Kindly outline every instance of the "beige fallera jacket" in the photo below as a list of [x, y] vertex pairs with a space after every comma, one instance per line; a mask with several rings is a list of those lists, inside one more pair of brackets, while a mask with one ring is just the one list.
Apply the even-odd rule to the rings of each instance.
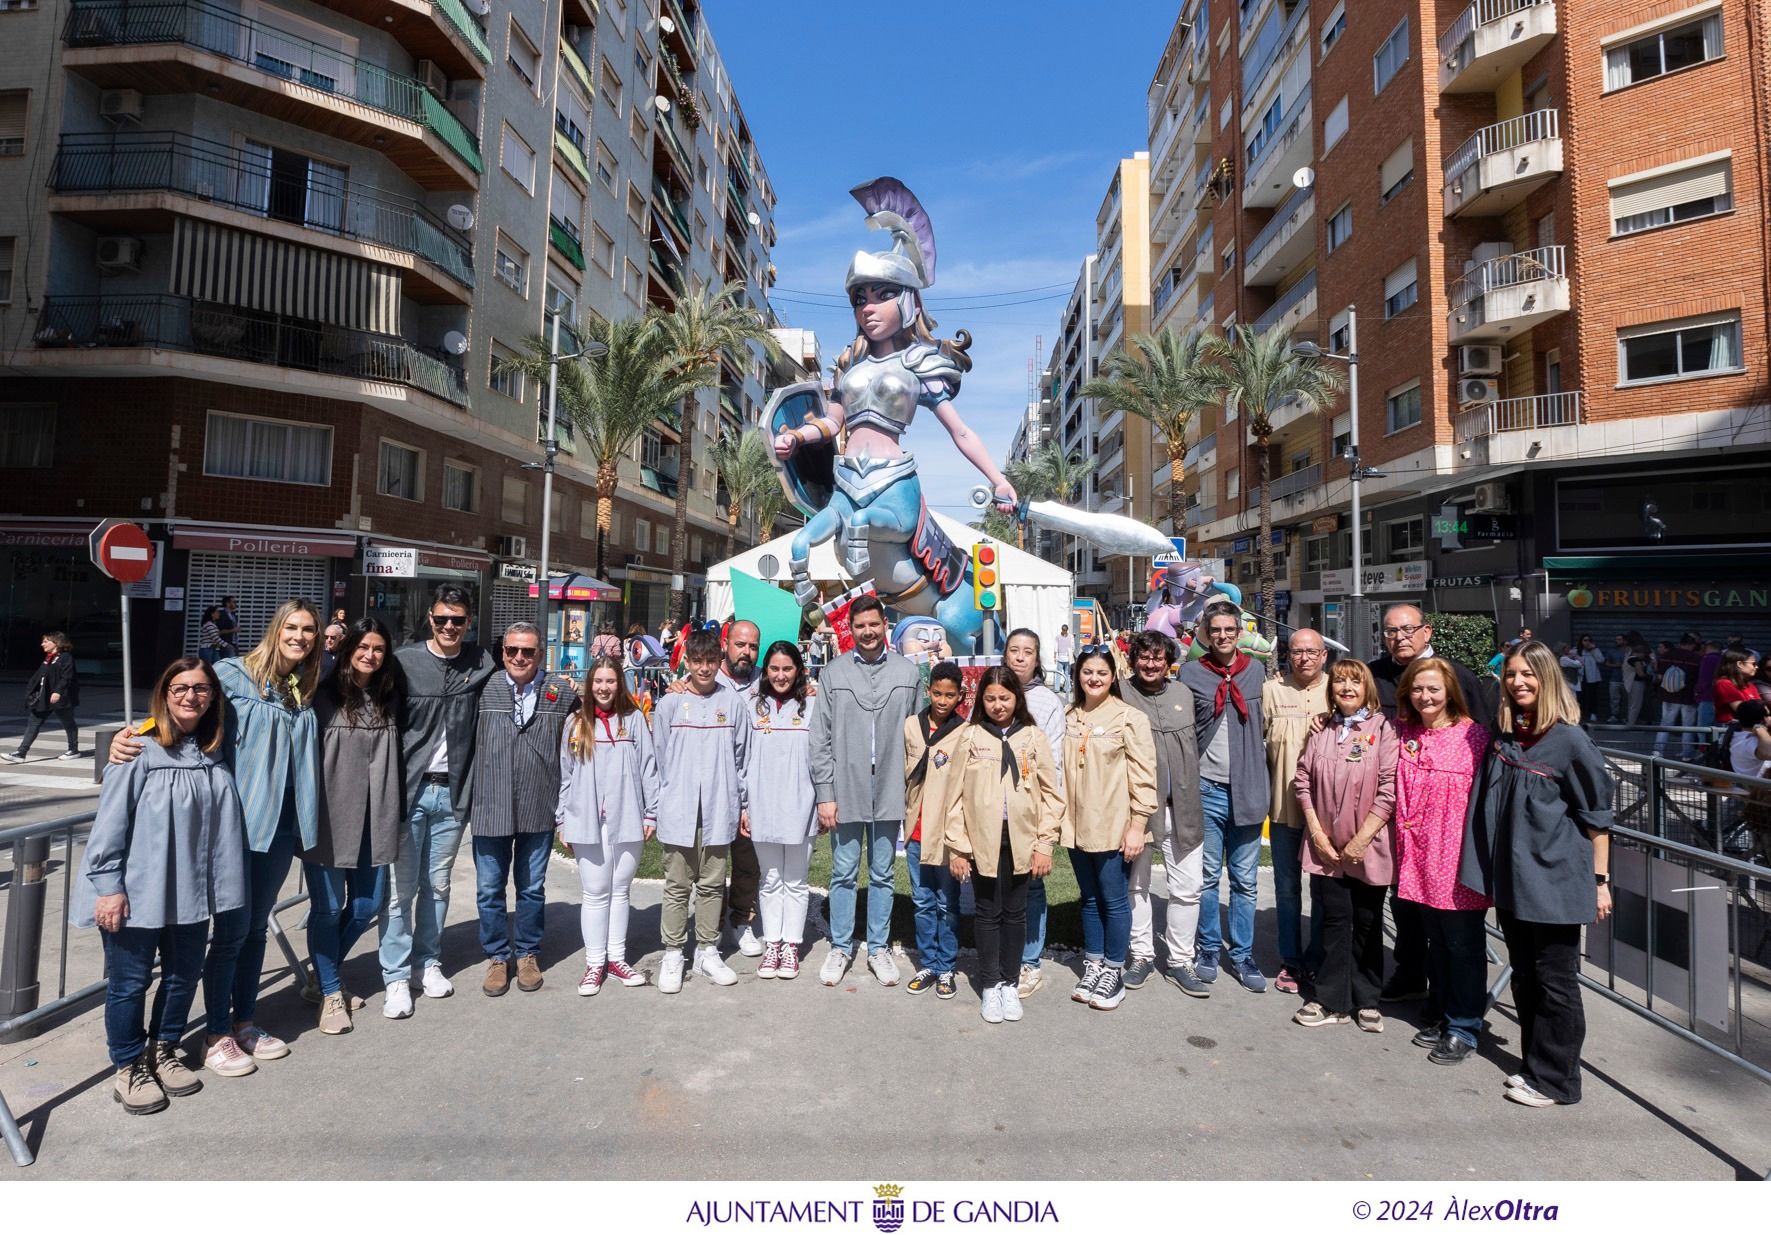
[[1109, 697], [1090, 713], [1074, 706], [1066, 711], [1066, 733], [1063, 750], [1067, 809], [1062, 844], [1085, 852], [1100, 853], [1119, 850], [1129, 825], [1135, 824], [1147, 833], [1148, 818], [1156, 811], [1156, 753], [1150, 723], [1142, 712], [1120, 699]]
[[979, 726], [967, 724], [954, 756], [958, 771], [947, 816], [946, 843], [949, 852], [970, 856], [976, 875], [997, 878], [1005, 814], [1014, 873], [1028, 873], [1035, 851], [1049, 855], [1063, 836], [1065, 808], [1047, 738], [1037, 726], [1025, 726], [1009, 739], [1010, 750], [1018, 765], [1018, 783], [1001, 770], [1001, 742]]
[[[918, 819], [922, 820], [921, 863], [930, 866], [945, 866], [949, 856], [944, 843], [948, 812], [958, 778], [956, 752], [970, 726], [961, 724], [943, 737], [930, 750], [924, 741], [920, 715], [911, 715], [904, 723], [904, 761], [906, 781], [906, 813], [904, 823], [907, 836], [916, 831]], [[921, 784], [910, 783], [909, 776], [923, 757], [926, 748], [929, 754], [929, 763]]]

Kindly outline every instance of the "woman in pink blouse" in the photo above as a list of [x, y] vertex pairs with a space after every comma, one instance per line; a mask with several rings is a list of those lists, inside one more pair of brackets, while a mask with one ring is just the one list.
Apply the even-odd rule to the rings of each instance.
[[1341, 661], [1330, 671], [1328, 689], [1334, 708], [1321, 730], [1311, 736], [1299, 761], [1293, 785], [1309, 839], [1302, 852], [1302, 870], [1310, 875], [1312, 903], [1322, 905], [1323, 957], [1307, 1001], [1292, 1019], [1305, 1027], [1342, 1024], [1355, 1017], [1361, 1030], [1381, 1033], [1384, 1021], [1377, 1008], [1382, 981], [1382, 907], [1393, 878], [1391, 831], [1398, 741], [1382, 710], [1371, 669], [1359, 661]]
[[1396, 785], [1396, 849], [1397, 897], [1418, 904], [1427, 934], [1429, 986], [1425, 1026], [1412, 1038], [1415, 1044], [1430, 1049], [1429, 1060], [1435, 1064], [1455, 1065], [1475, 1053], [1486, 1004], [1486, 944], [1484, 924], [1490, 901], [1457, 881], [1468, 802], [1489, 743], [1490, 732], [1471, 718], [1452, 665], [1439, 658], [1421, 658], [1409, 663], [1398, 685], [1396, 727], [1400, 748]]

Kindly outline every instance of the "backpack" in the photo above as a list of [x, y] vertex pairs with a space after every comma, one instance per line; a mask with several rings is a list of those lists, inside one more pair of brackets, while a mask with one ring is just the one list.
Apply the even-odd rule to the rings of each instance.
[[1662, 673], [1660, 681], [1660, 689], [1667, 694], [1679, 694], [1687, 687], [1687, 675], [1681, 666], [1674, 664], [1668, 666]]
[[1730, 722], [1720, 736], [1712, 739], [1704, 751], [1703, 766], [1720, 771], [1733, 771], [1730, 755], [1733, 738], [1742, 731], [1738, 722]]

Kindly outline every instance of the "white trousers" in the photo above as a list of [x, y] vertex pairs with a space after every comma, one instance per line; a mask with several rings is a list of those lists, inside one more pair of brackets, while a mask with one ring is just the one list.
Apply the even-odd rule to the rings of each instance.
[[625, 961], [625, 945], [630, 905], [630, 889], [637, 870], [643, 846], [641, 842], [607, 843], [605, 826], [605, 843], [601, 845], [573, 844], [582, 891], [581, 924], [588, 967], [603, 964], [610, 960]]
[[[1162, 844], [1167, 895], [1164, 937], [1169, 966], [1193, 961], [1203, 887], [1203, 842], [1183, 854], [1176, 850], [1172, 827]], [[1131, 915], [1129, 958], [1154, 961], [1153, 912], [1150, 891], [1153, 863], [1153, 848], [1147, 846], [1132, 867], [1129, 884]]]
[[807, 876], [812, 843], [808, 841], [790, 844], [754, 843], [760, 872], [759, 909], [765, 941], [801, 944], [803, 937], [809, 902]]

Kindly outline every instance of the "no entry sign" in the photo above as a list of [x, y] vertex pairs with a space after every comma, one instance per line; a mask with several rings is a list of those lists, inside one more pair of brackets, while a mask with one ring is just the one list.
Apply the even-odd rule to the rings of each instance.
[[106, 575], [124, 584], [139, 583], [151, 573], [154, 549], [147, 535], [135, 524], [119, 520], [109, 520], [94, 529], [90, 544], [92, 561]]

